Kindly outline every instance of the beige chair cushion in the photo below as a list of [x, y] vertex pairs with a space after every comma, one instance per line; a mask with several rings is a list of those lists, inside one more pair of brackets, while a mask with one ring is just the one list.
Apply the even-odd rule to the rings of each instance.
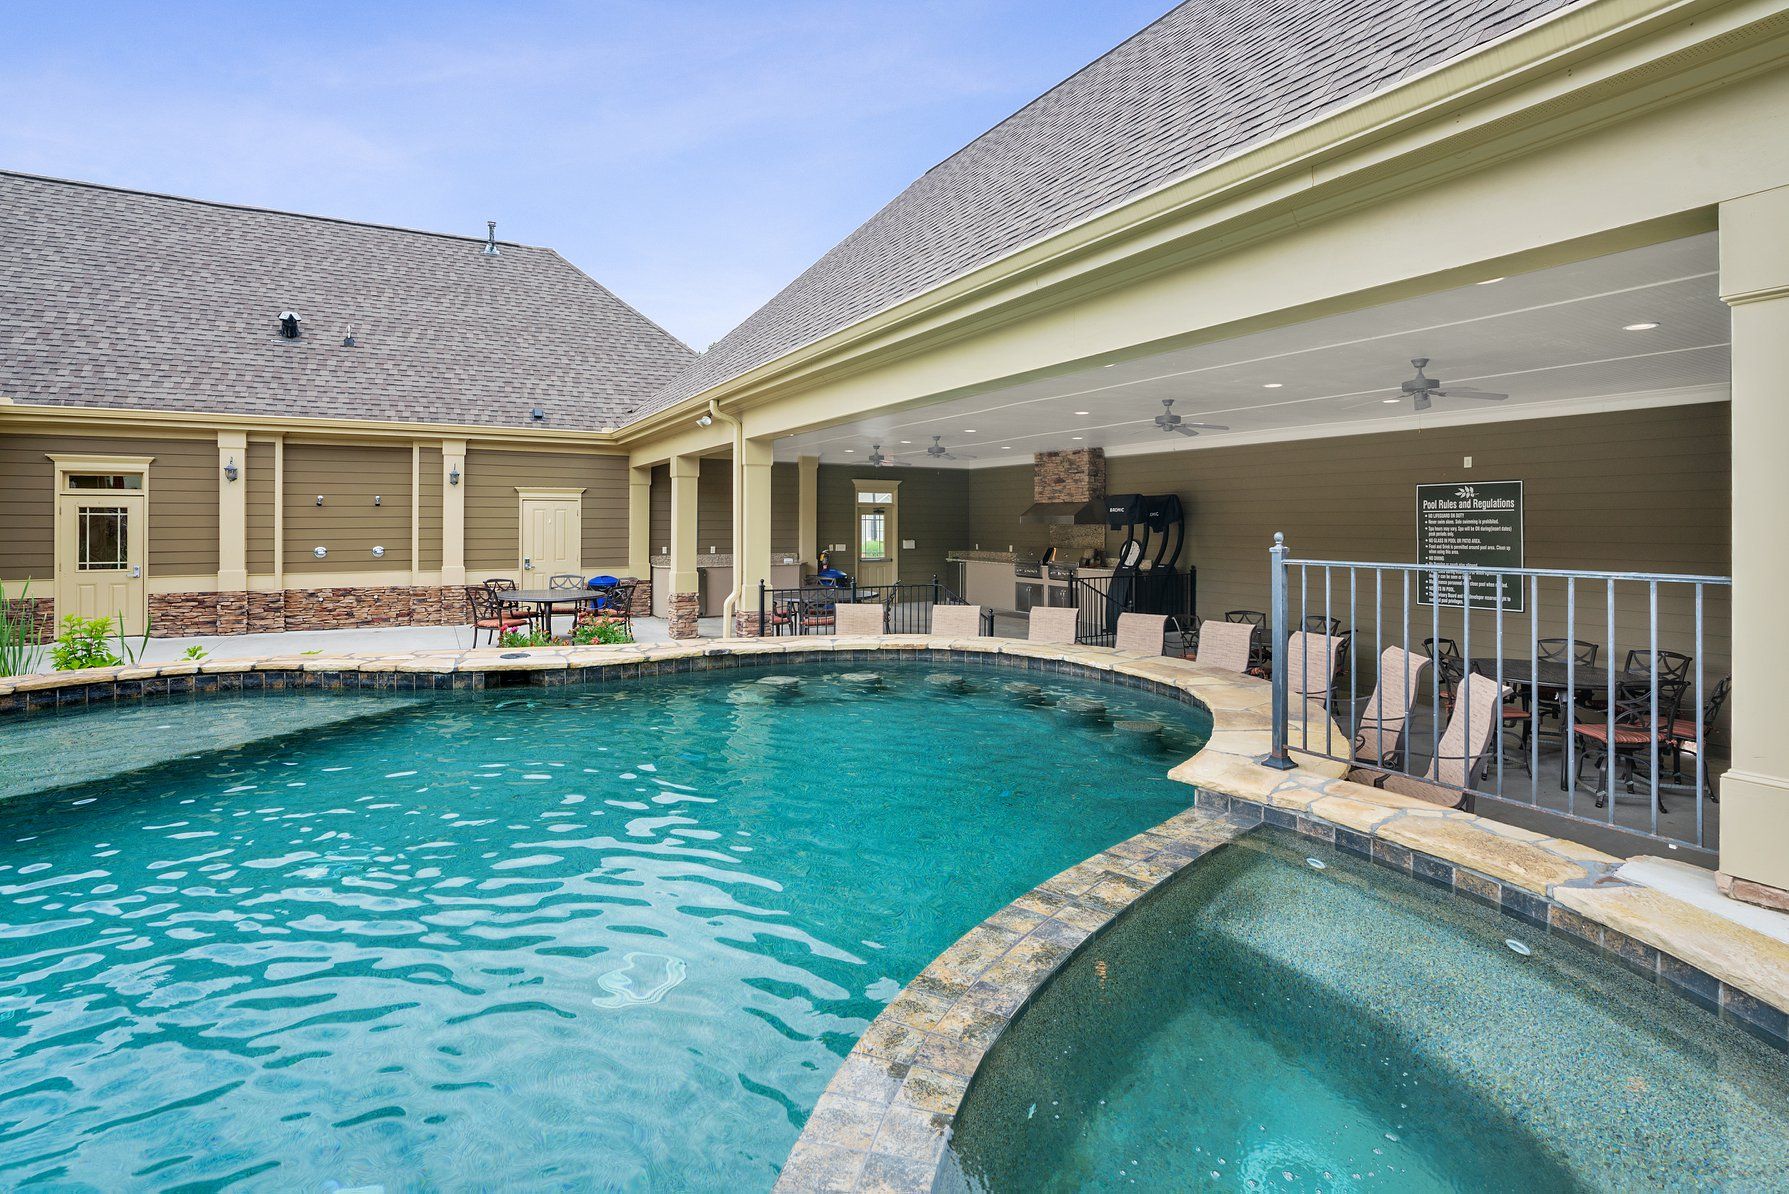
[[835, 633], [839, 635], [881, 635], [884, 631], [884, 607], [879, 603], [856, 603], [840, 602], [835, 605], [836, 617]]
[[1396, 750], [1413, 702], [1423, 669], [1430, 664], [1428, 657], [1415, 654], [1400, 647], [1389, 647], [1381, 652], [1376, 686], [1363, 711], [1357, 727], [1354, 754], [1357, 760], [1375, 764], [1383, 761]]
[[1158, 614], [1124, 613], [1118, 619], [1114, 644], [1115, 650], [1153, 656], [1162, 654], [1167, 616]]
[[1327, 698], [1334, 671], [1337, 637], [1313, 632], [1299, 632], [1288, 635], [1286, 668], [1288, 691], [1293, 694]]
[[956, 637], [978, 637], [982, 635], [982, 607], [978, 605], [937, 604], [932, 608], [931, 634]]
[[1029, 612], [1028, 640], [1039, 643], [1072, 645], [1075, 641], [1075, 634], [1078, 611], [1071, 608], [1049, 608], [1035, 607]]
[[1241, 673], [1247, 671], [1256, 628], [1253, 624], [1213, 620], [1208, 619], [1201, 624], [1196, 659], [1201, 664], [1224, 671]]

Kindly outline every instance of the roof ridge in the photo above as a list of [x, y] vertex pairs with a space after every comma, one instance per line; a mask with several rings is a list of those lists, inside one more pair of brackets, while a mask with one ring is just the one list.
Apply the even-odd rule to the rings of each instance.
[[[485, 243], [486, 237], [450, 233], [385, 223], [217, 200], [124, 186], [0, 168], [0, 178], [12, 177], [36, 182], [154, 198], [214, 208], [279, 216], [290, 218], [461, 241], [473, 244]], [[528, 244], [523, 242], [499, 239], [497, 244], [510, 247], [556, 252], [548, 246]]]

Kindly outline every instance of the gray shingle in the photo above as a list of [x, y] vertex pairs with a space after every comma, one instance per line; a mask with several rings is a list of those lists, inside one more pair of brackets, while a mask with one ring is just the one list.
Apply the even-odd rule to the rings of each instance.
[[[0, 257], [0, 393], [21, 402], [290, 416], [590, 429], [613, 425], [690, 361], [690, 350], [550, 250], [504, 243], [497, 258], [483, 256], [480, 240], [209, 203], [0, 172], [0, 223], [7, 247]], [[304, 317], [299, 341], [280, 339], [276, 319], [289, 308]], [[548, 415], [539, 425], [528, 414], [536, 405]], [[351, 322], [357, 347], [341, 344]]]
[[926, 173], [633, 412], [637, 418], [709, 388], [1108, 208], [1201, 169], [1430, 66], [1457, 57], [1576, 0], [1189, 0]]

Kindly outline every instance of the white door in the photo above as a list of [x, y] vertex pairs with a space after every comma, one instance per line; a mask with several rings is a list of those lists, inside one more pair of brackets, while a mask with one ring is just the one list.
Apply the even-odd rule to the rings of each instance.
[[143, 633], [146, 616], [144, 570], [145, 556], [146, 496], [139, 492], [65, 492], [57, 496], [55, 591], [57, 621], [72, 615], [88, 618], [109, 617], [126, 635]]
[[527, 588], [545, 588], [553, 575], [581, 573], [581, 497], [557, 498], [523, 498], [521, 505], [521, 551], [522, 587]]

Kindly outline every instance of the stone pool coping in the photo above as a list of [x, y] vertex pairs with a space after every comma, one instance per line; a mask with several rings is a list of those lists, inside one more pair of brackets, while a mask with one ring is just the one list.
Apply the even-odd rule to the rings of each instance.
[[[1616, 877], [1619, 859], [1579, 844], [1347, 781], [1343, 765], [1294, 753], [1300, 766], [1284, 773], [1255, 764], [1269, 746], [1271, 688], [1259, 680], [1176, 659], [1124, 653], [1105, 648], [986, 638], [891, 635], [683, 641], [668, 644], [273, 656], [253, 659], [191, 661], [0, 679], [0, 717], [150, 695], [263, 688], [469, 689], [508, 683], [547, 685], [598, 682], [744, 663], [767, 656], [847, 654], [994, 662], [1132, 684], [1205, 707], [1214, 719], [1211, 739], [1197, 754], [1170, 769], [1169, 776], [1196, 788], [1195, 801], [1233, 821], [1257, 818], [1316, 836], [1501, 908], [1533, 925], [1607, 950], [1714, 1011], [1779, 1044], [1789, 1035], [1789, 945], [1666, 894]], [[887, 1107], [911, 1107], [921, 1116], [951, 1116], [971, 1074], [921, 1064], [915, 1070], [874, 1051], [931, 1047], [925, 1056], [963, 1066], [988, 1028], [968, 1023], [958, 1043], [910, 1040], [883, 1021], [909, 1029], [905, 991], [866, 1031], [816, 1109], [785, 1171], [783, 1188], [897, 1185], [929, 1154], [934, 1136], [906, 1114], [882, 1117], [869, 1141], [835, 1110], [834, 1085], [845, 1100], [880, 1091]], [[1065, 944], [1076, 931], [1091, 935], [1141, 896], [1203, 853], [1176, 817], [1077, 866], [1014, 903], [964, 936], [984, 943], [949, 950], [906, 989], [922, 992], [969, 964], [1022, 980], [1024, 993], [1000, 995], [1016, 1012], [1079, 943]], [[850, 1175], [819, 1163], [820, 1147], [858, 1153], [862, 1161]], [[1052, 922], [1059, 941], [1040, 937], [1010, 962], [1007, 949], [987, 957], [988, 942], [1007, 939], [1012, 950]], [[915, 1143], [920, 1151], [878, 1149], [883, 1130]], [[1330, 729], [1314, 706], [1293, 718], [1317, 733]], [[1074, 899], [1047, 912], [1047, 889]]]

